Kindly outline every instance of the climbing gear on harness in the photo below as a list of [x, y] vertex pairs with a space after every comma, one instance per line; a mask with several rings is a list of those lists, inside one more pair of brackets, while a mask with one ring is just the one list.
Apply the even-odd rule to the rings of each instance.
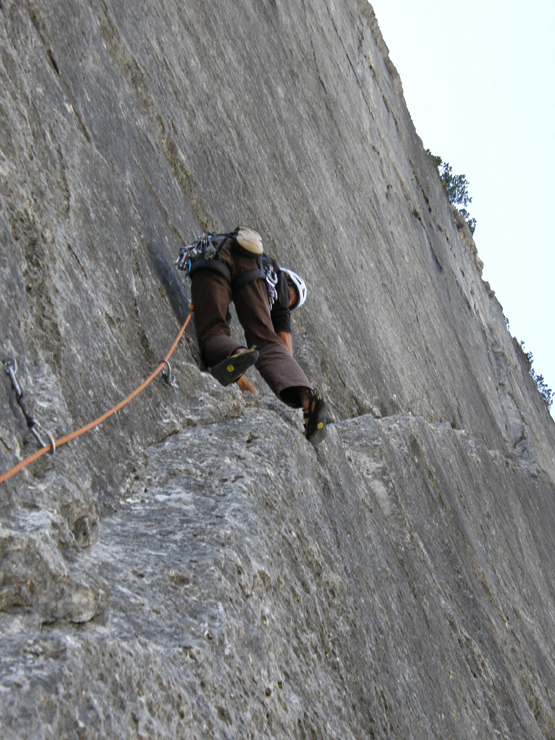
[[225, 387], [236, 381], [243, 375], [243, 373], [258, 361], [259, 354], [254, 346], [245, 352], [233, 355], [232, 357], [227, 358], [210, 369], [210, 373]]
[[259, 264], [265, 280], [267, 289], [270, 308], [271, 309], [278, 298], [278, 293], [276, 288], [278, 281], [278, 276], [273, 266], [267, 258], [264, 255], [259, 258]]
[[238, 227], [232, 235], [237, 241], [241, 247], [251, 255], [261, 256], [263, 253], [262, 239], [259, 233], [248, 227]]
[[193, 316], [193, 305], [190, 312], [170, 350], [163, 361], [159, 365], [157, 369], [134, 391], [116, 406], [85, 426], [55, 441], [52, 437], [50, 437], [51, 443], [37, 451], [32, 455], [22, 461], [4, 474], [0, 475], [0, 483], [4, 482], [15, 475], [25, 467], [43, 455], [50, 451], [54, 452], [57, 448], [82, 435], [96, 427], [125, 406], [152, 382], [163, 369], [175, 350], [187, 328]]
[[227, 281], [231, 283], [231, 274], [228, 265], [218, 259], [219, 250], [228, 236], [215, 233], [210, 234], [204, 234], [198, 237], [197, 241], [185, 246], [181, 247], [179, 256], [175, 263], [179, 270], [184, 270], [189, 276], [199, 269], [208, 268], [216, 271], [223, 275]]
[[317, 389], [308, 390], [308, 395], [309, 403], [308, 408], [304, 413], [304, 419], [306, 438], [314, 447], [321, 443], [327, 434], [327, 405]]
[[180, 250], [179, 256], [175, 263], [180, 270], [184, 270], [190, 275], [192, 265], [200, 259], [206, 261], [210, 261], [217, 257], [221, 243], [217, 245], [214, 243], [216, 238], [220, 238], [220, 235], [213, 233], [208, 234], [206, 233], [197, 238], [197, 240], [189, 245], [183, 246]]
[[41, 448], [47, 447], [47, 443], [42, 439], [41, 432], [49, 438], [52, 446], [52, 452], [55, 453], [55, 446], [54, 439], [50, 432], [44, 429], [42, 426], [27, 410], [23, 400], [23, 391], [16, 377], [17, 369], [17, 362], [15, 358], [9, 358], [2, 361], [6, 372], [10, 378], [17, 402], [25, 418], [27, 426], [37, 441]]
[[307, 289], [305, 281], [296, 273], [293, 271], [282, 267], [280, 269], [282, 273], [285, 273], [287, 281], [292, 284], [292, 286], [297, 294], [298, 298], [291, 310], [294, 311], [301, 307], [307, 299]]

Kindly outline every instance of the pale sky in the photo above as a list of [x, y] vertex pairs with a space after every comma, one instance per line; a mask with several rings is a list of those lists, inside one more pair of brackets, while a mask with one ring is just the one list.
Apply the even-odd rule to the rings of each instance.
[[400, 75], [409, 112], [424, 146], [453, 166], [453, 174], [465, 174], [472, 199], [467, 211], [478, 221], [474, 236], [480, 257], [485, 264], [483, 278], [490, 283], [510, 323], [510, 331], [533, 355], [533, 368], [555, 392], [555, 346], [552, 323], [555, 312], [555, 248], [552, 223], [555, 213], [555, 0], [467, 0], [461, 3], [448, 0], [371, 0], [392, 61]]

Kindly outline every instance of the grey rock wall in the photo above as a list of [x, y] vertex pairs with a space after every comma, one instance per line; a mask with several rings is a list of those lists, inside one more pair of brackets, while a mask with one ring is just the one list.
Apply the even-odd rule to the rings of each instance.
[[[178, 389], [157, 379], [130, 405], [92, 432], [33, 463], [0, 486], [1, 733], [5, 738], [467, 737], [555, 737], [553, 697], [554, 427], [491, 288], [481, 280], [481, 264], [470, 232], [450, 204], [415, 132], [371, 6], [362, 0], [196, 2], [3, 0], [0, 4], [0, 317], [2, 358], [15, 357], [27, 407], [56, 440], [97, 417], [137, 387], [163, 359], [188, 314], [188, 285], [172, 266], [180, 246], [202, 232], [247, 223], [261, 231], [269, 252], [307, 278], [310, 299], [294, 319], [295, 356], [329, 400], [332, 422], [327, 440], [316, 452], [303, 440], [301, 418], [269, 395], [255, 372], [256, 398], [220, 386], [201, 370], [191, 329], [171, 358]], [[37, 449], [4, 371], [0, 388], [0, 474]]]

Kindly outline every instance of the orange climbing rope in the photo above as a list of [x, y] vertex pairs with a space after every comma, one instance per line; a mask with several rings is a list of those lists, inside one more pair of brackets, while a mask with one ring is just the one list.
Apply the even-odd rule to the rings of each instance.
[[139, 387], [123, 400], [114, 407], [95, 420], [83, 427], [59, 439], [40, 449], [30, 456], [23, 460], [10, 470], [0, 476], [0, 483], [4, 482], [16, 474], [25, 467], [50, 451], [54, 451], [59, 447], [93, 429], [126, 405], [151, 383], [154, 379], [162, 370], [168, 362], [180, 341], [187, 328], [193, 315], [193, 305], [187, 318], [170, 350], [158, 367]]

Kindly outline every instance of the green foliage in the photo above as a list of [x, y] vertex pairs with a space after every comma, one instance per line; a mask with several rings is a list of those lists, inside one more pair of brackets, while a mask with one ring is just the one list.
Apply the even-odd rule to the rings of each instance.
[[476, 219], [471, 218], [466, 208], [473, 200], [469, 195], [468, 190], [469, 183], [466, 179], [465, 175], [454, 175], [452, 169], [451, 165], [443, 161], [441, 157], [432, 154], [428, 148], [427, 153], [433, 163], [436, 167], [441, 178], [448, 198], [451, 204], [458, 208], [461, 214], [465, 219], [470, 229], [471, 233], [474, 233], [476, 226]]
[[551, 408], [555, 394], [547, 385], [542, 375], [537, 374], [532, 365], [533, 360], [533, 356], [532, 352], [527, 352], [526, 353], [523, 340], [520, 344], [522, 351], [527, 360], [530, 374], [535, 381], [541, 396], [549, 409]]

